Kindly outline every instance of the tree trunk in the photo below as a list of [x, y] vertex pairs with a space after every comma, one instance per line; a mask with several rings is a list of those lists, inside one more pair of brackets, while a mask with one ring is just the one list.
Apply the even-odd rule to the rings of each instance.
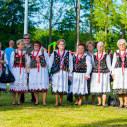
[[75, 11], [76, 15], [76, 19], [75, 17], [76, 21], [75, 34], [75, 38], [74, 51], [76, 51], [76, 47], [77, 39], [77, 4], [78, 6], [77, 0], [76, 0], [76, 4], [74, 0], [73, 0]]
[[50, 13], [49, 26], [49, 44], [51, 44], [52, 40], [52, 10], [53, 4], [53, 0], [51, 0]]
[[122, 39], [125, 39], [125, 25], [123, 23], [122, 28]]
[[104, 50], [106, 50], [107, 40], [107, 33], [108, 29], [107, 25], [108, 15], [108, 3], [106, 2], [105, 6], [106, 10], [106, 14], [105, 25], [105, 46]]
[[124, 0], [124, 4], [123, 7], [124, 5], [123, 14], [124, 12], [123, 16], [123, 20], [124, 22], [122, 26], [122, 39], [125, 39], [125, 22], [126, 10], [126, 0]]
[[80, 0], [78, 0], [78, 9], [77, 22], [77, 38], [76, 49], [76, 53], [78, 50], [79, 38], [79, 25], [80, 13]]
[[90, 19], [90, 41], [92, 38], [92, 26], [93, 14], [93, 0], [91, 0], [91, 4], [90, 7], [91, 5], [90, 10], [90, 16], [91, 14]]

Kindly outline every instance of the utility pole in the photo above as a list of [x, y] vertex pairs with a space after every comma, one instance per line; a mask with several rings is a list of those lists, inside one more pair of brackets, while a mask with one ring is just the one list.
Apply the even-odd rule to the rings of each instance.
[[24, 34], [27, 34], [28, 32], [28, 0], [25, 0], [25, 9], [24, 22]]

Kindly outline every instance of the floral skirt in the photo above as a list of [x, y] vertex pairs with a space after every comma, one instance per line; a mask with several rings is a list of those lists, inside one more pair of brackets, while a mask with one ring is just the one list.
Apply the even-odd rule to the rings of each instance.
[[127, 94], [127, 89], [114, 89], [113, 92], [114, 95], [125, 94]]

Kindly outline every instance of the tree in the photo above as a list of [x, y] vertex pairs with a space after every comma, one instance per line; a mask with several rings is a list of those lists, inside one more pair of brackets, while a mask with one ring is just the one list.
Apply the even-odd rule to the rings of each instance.
[[[2, 42], [3, 48], [3, 49], [9, 46], [8, 45], [9, 40], [13, 40], [15, 41], [21, 38], [23, 38], [24, 22], [24, 5], [23, 7], [24, 3], [23, 0], [16, 0], [6, 1], [2, 0], [4, 1], [0, 1], [0, 27], [1, 31], [0, 32], [1, 36], [0, 38], [0, 42]], [[29, 33], [33, 33], [31, 32], [35, 30], [34, 24], [35, 23], [30, 20], [30, 17], [32, 17], [33, 11], [35, 9], [32, 4], [32, 2], [29, 6]]]
[[108, 36], [108, 31], [110, 31], [113, 25], [112, 23], [113, 17], [112, 15], [114, 15], [113, 13], [114, 11], [113, 4], [112, 0], [94, 0], [94, 8], [95, 6], [94, 13], [94, 21], [99, 28], [99, 31], [96, 31], [96, 34], [94, 36], [97, 42], [98, 41], [103, 41], [105, 45], [105, 50], [107, 46], [107, 42], [112, 40], [107, 40], [109, 39]]

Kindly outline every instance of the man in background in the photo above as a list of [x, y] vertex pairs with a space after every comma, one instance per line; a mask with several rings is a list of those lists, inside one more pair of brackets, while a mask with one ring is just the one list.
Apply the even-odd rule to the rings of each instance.
[[11, 53], [15, 50], [14, 47], [15, 42], [12, 40], [10, 40], [9, 43], [9, 48], [7, 48], [5, 49], [5, 53], [7, 57], [8, 65], [10, 69], [10, 61]]
[[[24, 48], [23, 50], [27, 52], [27, 54], [30, 54], [33, 50], [33, 46], [30, 44], [31, 38], [30, 34], [24, 34], [23, 38], [25, 43]], [[24, 103], [24, 99], [25, 101], [24, 97], [24, 93], [22, 93], [20, 101], [22, 102], [20, 103]], [[34, 103], [36, 102], [34, 101], [36, 101], [33, 93], [31, 93], [32, 97], [31, 101]], [[28, 74], [28, 76], [29, 76], [29, 75]]]

